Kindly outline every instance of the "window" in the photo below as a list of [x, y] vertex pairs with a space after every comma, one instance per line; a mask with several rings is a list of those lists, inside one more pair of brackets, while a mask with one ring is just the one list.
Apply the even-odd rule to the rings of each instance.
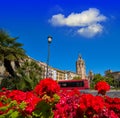
[[59, 85], [62, 87], [84, 87], [84, 81], [79, 81], [81, 82], [59, 82]]

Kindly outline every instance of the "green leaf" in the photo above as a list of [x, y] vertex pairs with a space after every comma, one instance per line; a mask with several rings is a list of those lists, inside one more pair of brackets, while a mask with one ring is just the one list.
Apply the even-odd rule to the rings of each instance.
[[5, 118], [5, 116], [4, 115], [0, 115], [0, 118]]
[[54, 103], [55, 101], [56, 103], [60, 100], [60, 96], [56, 94], [53, 95], [54, 99]]
[[52, 107], [44, 101], [42, 101], [38, 103], [36, 107], [36, 109], [33, 113], [33, 117], [34, 116], [37, 118], [37, 117], [42, 118], [53, 118], [53, 114]]
[[19, 112], [17, 111], [15, 111], [11, 113], [9, 117], [12, 118], [17, 118], [19, 116]]
[[10, 108], [14, 106], [17, 106], [18, 105], [16, 100], [13, 100], [13, 102], [12, 100], [8, 106], [8, 108]]
[[19, 108], [22, 110], [24, 110], [26, 106], [26, 103], [24, 101], [20, 103]]
[[8, 110], [8, 106], [2, 106], [4, 107], [0, 107], [0, 111], [4, 111]]

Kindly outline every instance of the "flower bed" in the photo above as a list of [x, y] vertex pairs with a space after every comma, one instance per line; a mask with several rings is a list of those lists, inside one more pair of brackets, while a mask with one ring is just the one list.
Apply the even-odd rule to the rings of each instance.
[[[50, 78], [46, 78], [46, 79], [41, 80], [37, 86], [35, 87], [33, 91], [25, 92], [18, 90], [11, 90], [11, 91], [4, 88], [1, 90], [0, 95], [0, 118], [120, 118], [120, 98], [111, 98], [107, 96], [106, 97], [106, 92], [110, 90], [110, 87], [106, 82], [102, 81], [97, 83], [95, 87], [96, 90], [98, 90], [98, 95], [96, 96], [91, 95], [93, 94], [83, 94], [79, 92], [79, 91], [75, 89], [70, 91], [60, 91], [60, 88], [56, 81]], [[100, 93], [103, 96], [99, 96]]]

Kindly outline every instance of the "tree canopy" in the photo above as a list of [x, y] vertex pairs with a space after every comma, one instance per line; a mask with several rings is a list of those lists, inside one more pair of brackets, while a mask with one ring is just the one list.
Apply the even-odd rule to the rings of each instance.
[[18, 67], [19, 65], [19, 60], [24, 59], [22, 58], [26, 57], [25, 50], [22, 48], [23, 44], [17, 42], [18, 37], [17, 39], [17, 37], [14, 38], [9, 35], [5, 30], [0, 29], [0, 60], [3, 62], [7, 72], [13, 77], [14, 77], [16, 76], [14, 70], [13, 66], [11, 64], [12, 60], [13, 61], [15, 62], [15, 66]]

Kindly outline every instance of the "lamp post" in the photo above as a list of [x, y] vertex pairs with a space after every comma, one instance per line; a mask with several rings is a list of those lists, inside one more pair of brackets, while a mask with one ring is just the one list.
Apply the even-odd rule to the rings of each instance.
[[48, 36], [48, 52], [47, 63], [47, 67], [46, 78], [48, 77], [48, 68], [49, 64], [50, 52], [50, 45], [52, 41], [52, 37], [50, 36]]

